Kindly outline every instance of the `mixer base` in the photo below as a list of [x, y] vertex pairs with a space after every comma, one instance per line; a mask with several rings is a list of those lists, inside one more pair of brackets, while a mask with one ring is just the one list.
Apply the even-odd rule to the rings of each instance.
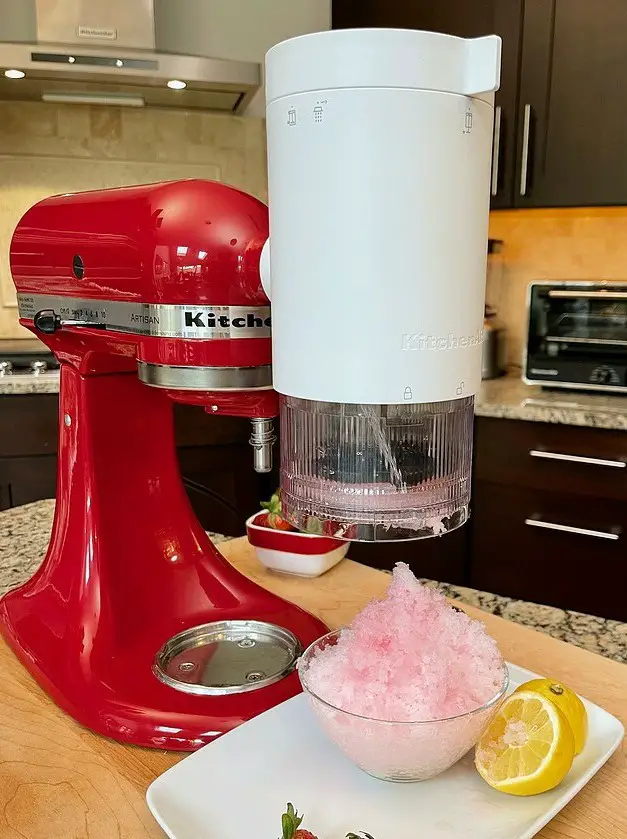
[[[0, 599], [0, 632], [42, 688], [77, 721], [104, 735], [140, 746], [190, 751], [301, 691], [297, 673], [287, 666], [284, 677], [251, 691], [223, 695], [193, 695], [161, 682], [153, 671], [155, 657], [167, 641], [194, 627], [215, 622], [258, 622], [280, 628], [304, 648], [327, 631], [322, 621], [251, 582], [230, 565], [213, 545], [193, 514], [179, 475], [172, 423], [172, 402], [164, 392], [142, 385], [132, 373], [81, 376], [75, 368], [61, 363], [59, 462], [57, 503], [51, 541], [44, 563], [29, 582]], [[124, 406], [124, 424], [120, 423], [120, 406]]]
[[[29, 603], [18, 588], [0, 601], [0, 627], [2, 634], [27, 670], [58, 705], [78, 722], [102, 735], [135, 745], [170, 750], [193, 751], [251, 718], [299, 693], [301, 689], [297, 673], [293, 671], [272, 684], [249, 692], [221, 695], [195, 695], [183, 692], [161, 682], [153, 672], [155, 652], [163, 638], [149, 632], [131, 647], [120, 647], [108, 660], [92, 661], [77, 655], [77, 648], [66, 639], [54, 638], [49, 624], [36, 618], [37, 599]], [[302, 616], [310, 619], [309, 638], [319, 637], [326, 629], [322, 623], [303, 612]], [[286, 613], [277, 619], [286, 623]]]

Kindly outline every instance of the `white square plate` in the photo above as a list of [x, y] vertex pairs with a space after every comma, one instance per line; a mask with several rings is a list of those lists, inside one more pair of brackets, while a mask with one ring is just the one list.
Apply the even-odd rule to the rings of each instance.
[[[184, 759], [152, 783], [146, 797], [153, 815], [171, 839], [277, 839], [281, 832], [281, 815], [289, 800], [306, 817], [303, 825], [322, 839], [343, 839], [348, 831], [368, 831], [376, 839], [463, 839], [529, 839], [554, 817], [600, 768], [619, 745], [625, 733], [621, 721], [584, 699], [589, 717], [588, 741], [562, 785], [547, 793], [529, 798], [510, 797], [489, 788], [474, 769], [472, 752], [444, 774], [423, 783], [397, 784], [375, 780], [358, 769], [324, 736], [302, 693], [261, 715]], [[511, 689], [538, 675], [509, 664]]]

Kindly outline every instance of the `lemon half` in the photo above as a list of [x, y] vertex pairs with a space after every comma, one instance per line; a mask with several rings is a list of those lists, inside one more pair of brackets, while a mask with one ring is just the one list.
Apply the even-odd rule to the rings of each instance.
[[571, 767], [575, 753], [575, 741], [571, 727], [565, 715], [555, 704], [540, 693], [524, 690], [518, 690], [504, 701], [478, 743], [475, 754], [475, 766], [488, 785], [500, 791], [522, 796], [538, 794], [556, 787], [564, 778]]
[[566, 717], [572, 729], [575, 741], [575, 755], [579, 754], [585, 745], [588, 729], [588, 721], [586, 709], [582, 701], [576, 693], [562, 683], [554, 680], [539, 678], [527, 682], [520, 686], [516, 691], [530, 690], [540, 693], [553, 702], [562, 712]]

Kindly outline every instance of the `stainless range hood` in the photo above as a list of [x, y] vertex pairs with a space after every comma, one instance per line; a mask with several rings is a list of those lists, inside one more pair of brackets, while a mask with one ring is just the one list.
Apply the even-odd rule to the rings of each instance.
[[[0, 100], [27, 100], [132, 106], [144, 105], [241, 113], [261, 84], [261, 70], [259, 64], [172, 53], [167, 50], [168, 26], [160, 26], [153, 0], [0, 0]], [[160, 2], [179, 4], [179, 0], [157, 0], [157, 14]], [[184, 4], [180, 3], [180, 14], [184, 14]]]

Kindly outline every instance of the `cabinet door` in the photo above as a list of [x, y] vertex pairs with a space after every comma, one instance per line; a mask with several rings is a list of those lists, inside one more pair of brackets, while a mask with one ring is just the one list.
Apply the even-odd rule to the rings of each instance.
[[[9, 509], [11, 507], [10, 490], [9, 484], [0, 482], [0, 511]], [[0, 462], [0, 469], [2, 468], [2, 464]]]
[[517, 127], [517, 97], [522, 19], [522, 0], [333, 0], [333, 28], [370, 27], [396, 27], [441, 32], [462, 37], [476, 37], [492, 34], [499, 34], [503, 41], [501, 85], [495, 99], [495, 137], [491, 191], [493, 209], [513, 206]]
[[627, 566], [625, 562], [625, 541], [627, 537], [627, 524], [624, 501], [605, 500], [592, 503], [589, 498], [477, 481], [475, 485], [473, 511], [471, 587], [520, 599], [627, 622], [627, 605], [624, 593], [627, 587]]
[[56, 455], [0, 458], [0, 509], [5, 509], [45, 499], [54, 498], [56, 494]]
[[624, 164], [627, 144], [627, 114], [620, 91], [627, 73], [627, 3], [620, 0], [525, 0], [519, 115], [520, 124], [516, 181], [516, 204], [522, 207], [627, 204], [627, 169]]
[[182, 479], [191, 504], [203, 528], [210, 531], [233, 536], [244, 536], [246, 519], [260, 509], [260, 487], [259, 476], [254, 472], [251, 447], [247, 443], [241, 444], [199, 447], [179, 447], [178, 456]]

